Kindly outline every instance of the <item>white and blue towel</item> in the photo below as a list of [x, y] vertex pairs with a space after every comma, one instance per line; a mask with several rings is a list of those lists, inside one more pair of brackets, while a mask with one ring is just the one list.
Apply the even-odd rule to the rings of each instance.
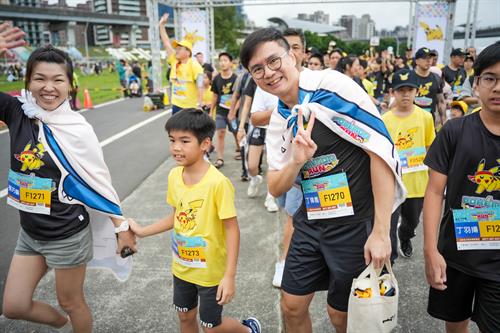
[[333, 132], [349, 142], [366, 150], [374, 153], [384, 160], [393, 172], [395, 179], [395, 195], [394, 210], [405, 201], [406, 190], [401, 177], [402, 167], [394, 144], [383, 122], [377, 109], [364, 90], [350, 78], [334, 70], [325, 70], [321, 71], [301, 71], [299, 82], [299, 102], [291, 111], [281, 100], [273, 113], [269, 125], [266, 138], [266, 144], [268, 165], [271, 170], [279, 170], [287, 164], [291, 157], [291, 143], [297, 131], [297, 111], [301, 108], [305, 124], [309, 118], [312, 111], [315, 113], [317, 120], [321, 122]]

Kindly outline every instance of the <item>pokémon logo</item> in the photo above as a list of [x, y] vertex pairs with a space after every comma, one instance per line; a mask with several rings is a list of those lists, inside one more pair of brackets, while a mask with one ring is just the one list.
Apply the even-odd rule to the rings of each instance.
[[408, 80], [409, 76], [409, 73], [405, 73], [407, 74], [400, 74], [399, 77], [400, 75], [400, 80], [404, 81]]

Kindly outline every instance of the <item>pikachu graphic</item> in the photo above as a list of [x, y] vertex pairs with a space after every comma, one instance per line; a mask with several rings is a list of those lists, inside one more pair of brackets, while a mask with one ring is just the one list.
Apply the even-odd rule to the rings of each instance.
[[[476, 189], [475, 193], [480, 194], [485, 191], [489, 193], [491, 192], [500, 190], [500, 176], [496, 175], [500, 169], [500, 165], [498, 165], [488, 170], [484, 170], [485, 164], [485, 159], [482, 159], [478, 165], [476, 173], [473, 175], [468, 175], [469, 180], [474, 183], [478, 185], [477, 189]], [[496, 159], [497, 163], [500, 163], [500, 159]]]
[[409, 129], [405, 135], [403, 135], [402, 132], [399, 132], [398, 135], [395, 145], [397, 146], [399, 150], [403, 150], [408, 149], [412, 147], [414, 143], [414, 135], [418, 130], [419, 129], [417, 127]]
[[185, 29], [184, 27], [184, 39], [187, 40], [192, 43], [193, 47], [199, 41], [203, 41], [204, 39], [204, 37], [200, 36], [197, 35], [198, 30], [192, 31], [191, 32]]
[[418, 96], [426, 96], [428, 95], [430, 91], [430, 87], [432, 86], [432, 82], [429, 82], [424, 85], [420, 85], [420, 86], [418, 90]]
[[187, 232], [193, 230], [196, 226], [196, 218], [197, 210], [202, 207], [204, 199], [199, 199], [201, 200], [197, 200], [190, 202], [189, 203], [189, 209], [180, 212], [176, 217], [180, 224], [181, 230], [183, 232]]
[[431, 29], [429, 25], [424, 22], [420, 21], [419, 24], [424, 30], [425, 32], [427, 41], [438, 40], [443, 40], [443, 32], [440, 26], [436, 24], [436, 27]]
[[22, 163], [21, 171], [31, 170], [37, 170], [44, 166], [44, 162], [41, 160], [44, 156], [45, 150], [42, 143], [38, 143], [32, 150], [30, 141], [24, 148], [22, 152], [13, 156]]

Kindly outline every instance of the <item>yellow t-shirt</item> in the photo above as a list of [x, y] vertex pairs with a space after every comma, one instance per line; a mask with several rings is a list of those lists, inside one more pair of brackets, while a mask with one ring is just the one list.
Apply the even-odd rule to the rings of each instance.
[[374, 97], [375, 84], [369, 80], [368, 79], [364, 79], [363, 78], [362, 83], [367, 92], [369, 96]]
[[180, 279], [200, 286], [209, 287], [217, 286], [223, 277], [226, 269], [226, 247], [225, 230], [223, 220], [237, 216], [234, 204], [235, 193], [234, 188], [229, 179], [220, 172], [211, 164], [208, 170], [199, 183], [189, 186], [185, 185], [183, 178], [183, 166], [172, 169], [168, 177], [168, 183], [167, 200], [168, 204], [175, 208], [174, 225], [172, 233], [172, 273]]
[[434, 121], [431, 114], [425, 111], [416, 105], [413, 112], [409, 115], [405, 117], [396, 116], [391, 110], [383, 115], [382, 118], [395, 145], [398, 152], [403, 169], [403, 173], [402, 178], [408, 192], [408, 198], [419, 198], [424, 196], [428, 180], [428, 169], [423, 162], [427, 151], [427, 147], [431, 145], [435, 137]]
[[199, 75], [203, 74], [203, 69], [199, 63], [190, 58], [186, 63], [180, 63], [176, 58], [174, 53], [167, 60], [171, 68], [170, 75], [170, 80], [172, 84], [172, 104], [181, 108], [196, 108], [198, 103], [198, 90], [196, 84], [196, 80]]
[[204, 88], [203, 99], [203, 104], [206, 105], [210, 105], [212, 102], [213, 96], [213, 92], [212, 92], [210, 87], [206, 88]]

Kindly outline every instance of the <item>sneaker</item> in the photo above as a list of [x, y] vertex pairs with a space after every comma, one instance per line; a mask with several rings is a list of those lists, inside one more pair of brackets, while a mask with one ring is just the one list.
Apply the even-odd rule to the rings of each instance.
[[260, 323], [257, 319], [253, 317], [249, 317], [248, 319], [242, 321], [242, 323], [243, 325], [248, 327], [251, 329], [251, 333], [261, 333], [261, 327]]
[[279, 288], [281, 287], [281, 283], [283, 275], [284, 267], [284, 261], [280, 261], [275, 264], [275, 271], [273, 279], [272, 284], [274, 287]]
[[279, 208], [276, 202], [275, 198], [270, 195], [268, 195], [266, 199], [264, 204], [267, 209], [268, 212], [276, 212], [280, 209]]
[[247, 195], [252, 198], [257, 196], [258, 195], [259, 187], [263, 181], [263, 177], [259, 175], [256, 176], [251, 178], [249, 186], [247, 191]]
[[250, 180], [249, 176], [245, 174], [242, 174], [241, 176], [241, 180], [242, 182], [246, 182]]
[[405, 241], [401, 240], [400, 243], [400, 249], [399, 247], [400, 253], [401, 255], [406, 258], [411, 258], [413, 254], [413, 249], [412, 245], [411, 240], [407, 240]]

